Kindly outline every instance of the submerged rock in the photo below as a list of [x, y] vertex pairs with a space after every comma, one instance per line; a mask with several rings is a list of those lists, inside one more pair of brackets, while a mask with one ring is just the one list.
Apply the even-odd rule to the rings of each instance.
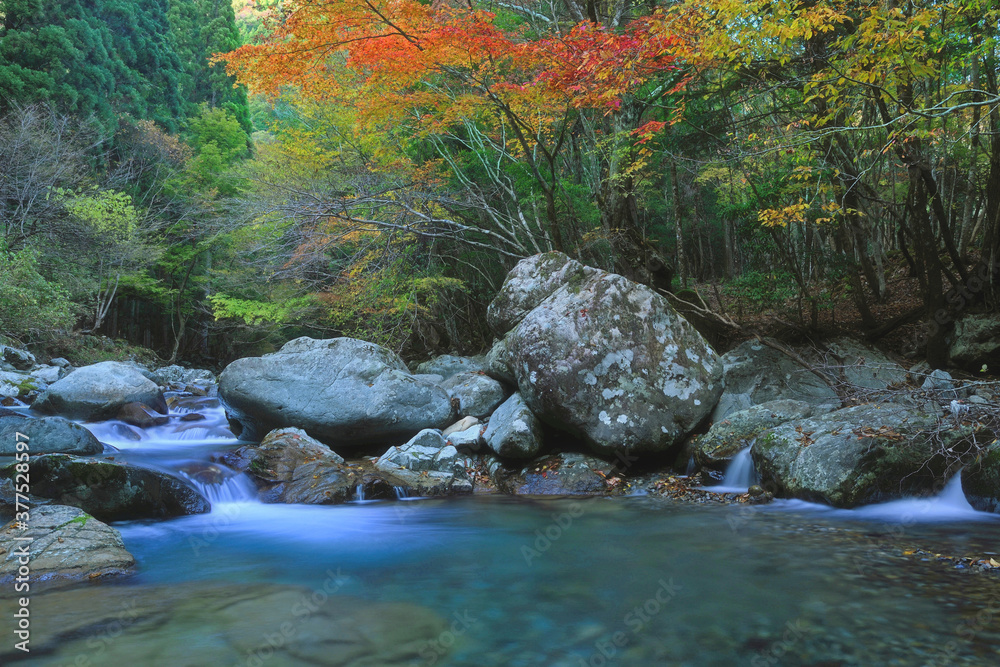
[[775, 400], [766, 402], [732, 414], [713, 424], [707, 433], [697, 438], [692, 448], [692, 453], [699, 467], [720, 470], [724, 469], [736, 454], [752, 444], [758, 434], [765, 430], [789, 421], [809, 417], [813, 412], [813, 406], [803, 401], [785, 400]]
[[61, 578], [90, 580], [94, 578], [128, 573], [135, 564], [134, 558], [126, 549], [118, 531], [77, 508], [59, 505], [32, 507], [26, 529], [13, 520], [0, 530], [0, 583], [15, 578], [19, 566], [17, 549], [29, 538], [30, 544], [28, 564], [33, 581]]
[[533, 461], [521, 469], [514, 471], [501, 467], [494, 467], [491, 477], [499, 490], [512, 495], [603, 495], [621, 492], [625, 485], [615, 479], [613, 464], [596, 458], [577, 453], [561, 453]]
[[764, 487], [780, 496], [796, 498], [848, 508], [864, 504], [935, 492], [964, 454], [973, 451], [994, 436], [986, 431], [942, 421], [939, 415], [896, 404], [875, 405], [867, 404], [843, 409], [813, 418], [788, 422], [762, 433], [750, 452]]
[[[0, 456], [12, 456], [17, 453], [17, 440], [26, 442], [32, 456], [50, 453], [61, 453], [83, 455], [90, 455], [102, 453], [104, 447], [91, 432], [82, 426], [60, 417], [31, 418], [12, 411], [0, 410]], [[18, 433], [25, 437], [17, 438]]]
[[167, 424], [170, 418], [165, 415], [157, 413], [142, 403], [133, 402], [125, 405], [117, 412], [116, 419], [130, 425], [142, 428], [148, 428]]
[[[100, 655], [99, 665], [265, 665], [279, 667], [308, 664], [349, 667], [407, 667], [425, 662], [429, 649], [449, 625], [429, 609], [409, 603], [375, 602], [340, 595], [348, 580], [331, 569], [309, 588], [271, 584], [197, 582], [160, 586], [86, 587], [31, 596], [31, 651], [40, 664], [70, 664], [76, 656]], [[24, 656], [6, 641], [0, 649], [0, 663]], [[0, 613], [9, 619], [15, 613], [16, 599], [0, 600]], [[443, 657], [448, 650], [436, 643], [433, 655]]]
[[542, 437], [541, 424], [525, 403], [520, 394], [515, 393], [495, 410], [482, 437], [488, 447], [498, 456], [509, 459], [527, 459], [535, 456], [542, 450]]
[[44, 413], [58, 414], [74, 419], [96, 420], [113, 418], [124, 405], [135, 402], [141, 403], [162, 414], [167, 412], [166, 404], [158, 386], [133, 366], [125, 363], [109, 361], [80, 368], [51, 385], [38, 398], [32, 407]]
[[272, 429], [288, 427], [302, 428], [313, 437], [333, 447], [404, 441], [422, 429], [444, 427], [452, 419], [452, 406], [447, 392], [436, 384], [415, 378], [396, 354], [375, 344], [349, 338], [318, 340], [303, 337], [286, 343], [279, 352], [256, 358], [239, 359], [228, 366], [219, 377], [219, 393], [236, 434], [245, 440], [259, 440]]
[[[46, 499], [56, 504], [77, 507], [105, 522], [135, 519], [161, 518], [209, 512], [211, 506], [197, 491], [179, 480], [164, 473], [132, 465], [84, 458], [63, 454], [48, 454], [32, 458], [29, 464], [30, 490], [33, 495]], [[13, 479], [16, 473], [14, 463], [0, 469], [0, 478]]]
[[662, 453], [681, 441], [711, 411], [722, 391], [722, 362], [703, 337], [656, 292], [621, 276], [583, 266], [560, 253], [548, 253], [523, 260], [514, 268], [490, 309], [490, 321], [498, 334], [506, 334], [497, 365], [505, 365], [516, 376], [518, 389], [529, 409], [543, 421], [582, 438], [595, 452], [610, 455], [620, 450], [641, 454]]

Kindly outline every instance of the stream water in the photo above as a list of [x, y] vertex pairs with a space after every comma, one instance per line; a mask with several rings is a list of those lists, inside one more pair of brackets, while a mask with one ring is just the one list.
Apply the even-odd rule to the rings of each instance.
[[[448, 620], [453, 630], [414, 664], [481, 666], [754, 665], [993, 665], [1000, 649], [1000, 578], [955, 567], [952, 563], [902, 553], [907, 546], [933, 553], [986, 556], [1000, 552], [1000, 521], [969, 508], [954, 483], [937, 499], [902, 501], [847, 512], [788, 500], [761, 507], [680, 505], [650, 497], [536, 500], [499, 497], [352, 503], [336, 506], [267, 505], [255, 501], [249, 481], [209, 462], [210, 454], [237, 445], [215, 399], [183, 398], [173, 404], [170, 424], [142, 431], [114, 422], [88, 425], [101, 440], [121, 450], [115, 457], [177, 473], [198, 485], [213, 503], [212, 513], [163, 521], [138, 521], [115, 524], [138, 563], [138, 574], [122, 584], [88, 584], [66, 611], [82, 615], [123, 586], [175, 587], [235, 584], [250, 591], [263, 581], [315, 591], [335, 574], [336, 593], [366, 601], [415, 603]], [[160, 635], [135, 638], [127, 622], [112, 636], [105, 626], [84, 628], [47, 654], [28, 656], [28, 663], [42, 665], [255, 665], [253, 657], [234, 650], [225, 663], [204, 656], [226, 620], [192, 616], [161, 625]], [[343, 664], [277, 653], [259, 664]], [[286, 607], [270, 610], [275, 630], [296, 615]], [[155, 643], [186, 649], [180, 658]], [[199, 421], [180, 421], [190, 411], [206, 417]]]

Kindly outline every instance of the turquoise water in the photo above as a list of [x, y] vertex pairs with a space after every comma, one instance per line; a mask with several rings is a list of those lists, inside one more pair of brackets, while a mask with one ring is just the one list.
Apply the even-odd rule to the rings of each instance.
[[[261, 582], [300, 587], [320, 607], [331, 604], [323, 591], [365, 602], [407, 602], [432, 611], [452, 628], [427, 645], [413, 664], [474, 666], [739, 665], [993, 665], [1000, 648], [1000, 578], [903, 551], [914, 548], [950, 555], [985, 555], [1000, 551], [1000, 521], [953, 505], [920, 501], [855, 511], [831, 511], [802, 503], [780, 502], [764, 507], [680, 505], [650, 497], [539, 500], [486, 496], [454, 499], [355, 503], [337, 506], [265, 505], [248, 501], [216, 504], [211, 514], [154, 522], [129, 522], [116, 525], [138, 562], [138, 574], [123, 584], [93, 583], [65, 603], [67, 612], [86, 616], [94, 605], [128, 587], [131, 591], [194, 590], [230, 583], [250, 591]], [[208, 641], [222, 631], [212, 618], [197, 617], [197, 629], [168, 622], [142, 636], [142, 642], [193, 643], [185, 659], [152, 657], [129, 639], [134, 627], [126, 624], [115, 637], [113, 653], [96, 640], [107, 627], [82, 627], [43, 655], [30, 656], [29, 664], [199, 665], [220, 663], [199, 658], [198, 639]], [[198, 432], [172, 450], [162, 433], [148, 449], [150, 462], [166, 468], [206, 457], [216, 434]], [[297, 621], [294, 607], [270, 608], [263, 629]], [[315, 657], [275, 659], [261, 664], [373, 664], [330, 661]], [[140, 440], [122, 455], [140, 461], [147, 450]]]

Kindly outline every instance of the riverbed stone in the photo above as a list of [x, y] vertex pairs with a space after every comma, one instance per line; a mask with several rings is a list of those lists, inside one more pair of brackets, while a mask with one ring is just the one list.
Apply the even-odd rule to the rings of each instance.
[[429, 374], [440, 375], [443, 381], [459, 374], [468, 373], [480, 373], [485, 371], [485, 358], [480, 356], [474, 357], [451, 355], [442, 355], [416, 365], [414, 372], [418, 374]]
[[130, 425], [145, 429], [155, 426], [160, 426], [168, 423], [170, 417], [158, 413], [142, 403], [134, 402], [125, 405], [120, 408], [116, 416], [116, 419]]
[[[433, 656], [444, 658], [451, 651], [438, 641], [449, 626], [440, 616], [424, 606], [399, 602], [376, 602], [345, 596], [341, 591], [351, 581], [332, 568], [309, 588], [274, 584], [201, 581], [160, 586], [92, 586], [31, 595], [31, 654], [34, 665], [72, 665], [78, 656], [101, 656], [90, 664], [113, 665], [209, 665], [264, 664], [270, 667], [321, 665], [348, 667], [407, 667], [425, 662], [431, 646], [436, 647]], [[0, 662], [6, 663], [24, 655], [6, 641], [0, 648]], [[14, 616], [17, 599], [0, 599], [0, 611], [6, 619]]]
[[[618, 275], [578, 265], [564, 255], [550, 253], [522, 261], [511, 273], [496, 300], [492, 323], [498, 333], [517, 318], [521, 318], [505, 337], [505, 362], [516, 376], [519, 392], [529, 409], [544, 422], [579, 437], [596, 452], [605, 456], [623, 450], [631, 454], [661, 454], [678, 444], [710, 413], [722, 391], [722, 362], [704, 338], [655, 291]], [[521, 316], [522, 312], [545, 294], [544, 298]]]
[[38, 398], [32, 407], [42, 413], [57, 414], [73, 419], [99, 420], [113, 418], [122, 406], [134, 402], [141, 403], [162, 414], [167, 412], [165, 400], [156, 383], [145, 377], [135, 366], [120, 362], [108, 361], [80, 368], [49, 386]]
[[[29, 463], [30, 487], [31, 493], [57, 504], [77, 507], [105, 522], [136, 519], [163, 518], [208, 512], [211, 507], [198, 491], [177, 479], [161, 472], [129, 464], [85, 458], [64, 454], [48, 454], [33, 457]], [[0, 469], [0, 477], [14, 480], [16, 473], [14, 463]]]
[[[17, 440], [25, 441], [32, 456], [50, 453], [61, 453], [81, 455], [90, 455], [102, 453], [104, 447], [91, 432], [82, 426], [60, 417], [33, 418], [13, 411], [0, 409], [0, 456], [13, 456], [17, 453], [16, 444]], [[18, 432], [27, 437], [16, 438]]]
[[876, 348], [848, 337], [840, 337], [826, 343], [820, 349], [810, 348], [802, 350], [802, 356], [833, 376], [849, 390], [883, 390], [891, 386], [903, 386], [907, 380], [907, 370], [887, 355]]
[[448, 443], [439, 430], [425, 429], [403, 445], [389, 448], [375, 463], [375, 467], [384, 470], [394, 470], [398, 468], [403, 468], [414, 471], [426, 471], [453, 472], [458, 453], [457, 449]]
[[54, 579], [89, 580], [95, 578], [129, 573], [135, 564], [134, 557], [126, 550], [120, 532], [75, 507], [56, 505], [32, 507], [26, 528], [13, 520], [0, 529], [0, 583], [15, 578], [19, 566], [17, 549], [26, 537], [30, 539], [30, 554], [28, 563], [33, 581]]
[[527, 459], [535, 456], [542, 450], [542, 432], [541, 425], [534, 413], [530, 410], [519, 393], [515, 393], [495, 410], [482, 437], [486, 444], [496, 455], [506, 459]]
[[444, 381], [441, 386], [447, 391], [452, 398], [459, 400], [459, 409], [458, 413], [460, 417], [470, 416], [478, 418], [484, 418], [491, 414], [507, 397], [507, 393], [501, 383], [481, 372], [459, 373]]
[[615, 481], [613, 463], [579, 453], [565, 452], [537, 459], [519, 469], [513, 470], [500, 466], [493, 466], [490, 477], [500, 491], [513, 495], [600, 495], [615, 494], [623, 490], [625, 485]]
[[186, 385], [198, 382], [200, 384], [212, 384], [216, 382], [216, 375], [209, 370], [205, 369], [188, 368], [178, 365], [170, 365], [158, 369], [153, 372], [153, 380], [160, 385], [167, 385], [171, 384]]
[[353, 498], [362, 475], [361, 471], [346, 465], [344, 459], [301, 429], [285, 428], [272, 431], [258, 444], [246, 445], [224, 455], [220, 458], [227, 466], [250, 475], [259, 488], [261, 501], [268, 503], [329, 504], [344, 502]]
[[486, 373], [495, 379], [509, 386], [516, 386], [517, 382], [516, 376], [510, 367], [507, 358], [507, 348], [505, 339], [501, 339], [495, 342], [486, 356]]
[[415, 378], [396, 354], [380, 346], [351, 338], [320, 340], [303, 337], [286, 343], [278, 352], [260, 357], [239, 359], [228, 366], [219, 377], [219, 393], [236, 434], [245, 440], [260, 440], [270, 430], [287, 427], [302, 428], [311, 436], [335, 448], [381, 443], [392, 444], [403, 442], [425, 428], [443, 428], [453, 419], [452, 405], [447, 392], [436, 384]]
[[758, 340], [748, 340], [721, 356], [725, 387], [711, 415], [712, 422], [718, 423], [730, 415], [758, 404], [780, 399], [800, 400], [812, 404], [819, 413], [840, 407], [841, 401], [828, 383], [780, 351]]
[[778, 496], [796, 498], [845, 508], [930, 493], [938, 489], [963, 456], [989, 442], [993, 436], [987, 430], [941, 421], [941, 415], [898, 404], [862, 404], [806, 419], [787, 422], [760, 434], [751, 450], [751, 455], [764, 487]]
[[803, 419], [813, 414], [813, 406], [806, 402], [787, 399], [781, 399], [762, 403], [732, 414], [713, 424], [706, 434], [698, 436], [691, 450], [698, 467], [723, 471], [737, 453], [750, 446], [762, 431], [792, 420]]

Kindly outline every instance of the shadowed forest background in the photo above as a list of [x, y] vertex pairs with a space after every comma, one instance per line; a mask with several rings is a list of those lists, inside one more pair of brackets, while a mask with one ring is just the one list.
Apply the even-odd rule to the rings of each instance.
[[320, 0], [0, 0], [0, 339], [93, 361], [137, 354], [133, 346], [149, 347], [164, 360], [219, 364], [239, 356], [267, 352], [296, 335], [348, 335], [384, 344], [410, 357], [483, 350], [490, 342], [484, 313], [508, 271], [522, 257], [553, 249], [659, 289], [717, 346], [757, 333], [795, 339], [846, 330], [938, 367], [946, 362], [951, 327], [969, 313], [992, 313], [1000, 302], [1000, 114], [997, 4], [986, 0], [896, 2], [687, 0], [683, 2]]

